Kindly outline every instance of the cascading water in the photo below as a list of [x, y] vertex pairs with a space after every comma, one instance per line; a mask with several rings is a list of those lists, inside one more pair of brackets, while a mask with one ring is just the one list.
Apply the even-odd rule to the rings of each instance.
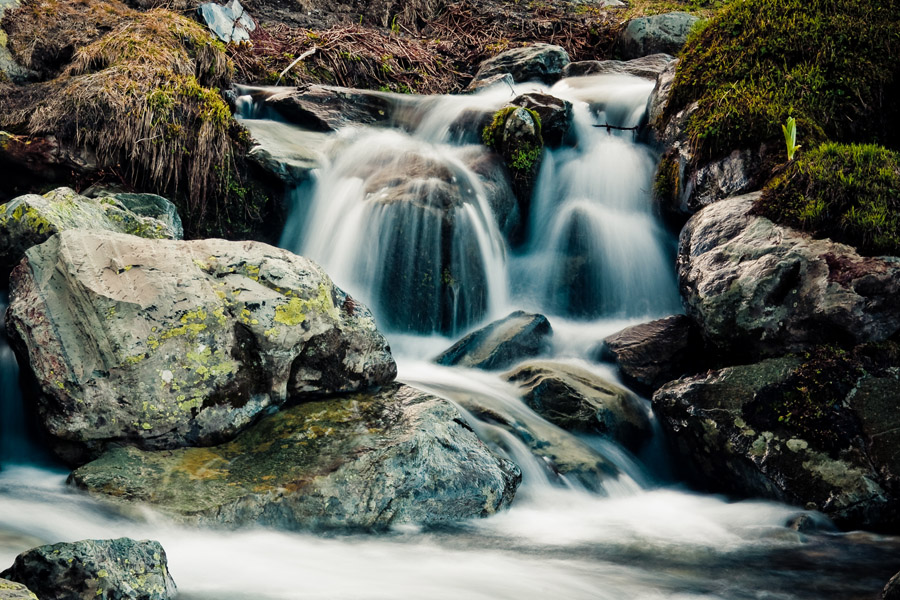
[[[19, 419], [2, 412], [0, 468], [0, 568], [10, 564], [17, 553], [41, 543], [123, 535], [160, 540], [168, 553], [170, 569], [185, 600], [329, 598], [579, 599], [778, 600], [871, 598], [895, 570], [900, 539], [864, 534], [802, 534], [784, 526], [802, 510], [770, 502], [726, 502], [723, 498], [688, 493], [668, 483], [658, 441], [637, 458], [607, 439], [569, 434], [542, 419], [522, 402], [515, 387], [493, 373], [435, 366], [422, 361], [449, 345], [460, 331], [520, 306], [550, 314], [554, 330], [553, 359], [563, 359], [614, 380], [612, 369], [583, 361], [591, 345], [630, 322], [679, 310], [672, 264], [674, 241], [654, 219], [648, 200], [655, 155], [628, 131], [608, 130], [595, 124], [629, 127], [642, 123], [650, 83], [639, 79], [603, 76], [564, 80], [549, 91], [575, 104], [575, 145], [546, 153], [523, 245], [512, 249], [504, 238], [509, 186], [484, 166], [487, 156], [466, 124], [494, 111], [522, 91], [544, 90], [541, 86], [493, 89], [479, 95], [408, 102], [407, 132], [359, 127], [324, 136], [262, 118], [273, 116], [245, 102], [245, 117], [260, 120], [257, 129], [298, 147], [286, 153], [302, 161], [310, 134], [327, 138], [318, 173], [301, 181], [293, 192], [300, 202], [281, 244], [317, 259], [339, 284], [372, 307], [398, 358], [401, 381], [453, 401], [485, 443], [523, 468], [523, 482], [512, 508], [502, 514], [434, 531], [405, 527], [381, 536], [347, 535], [327, 538], [264, 530], [221, 532], [183, 528], [151, 513], [125, 519], [64, 485], [65, 473], [9, 464], [26, 442], [9, 430], [22, 430]], [[4, 387], [17, 376], [9, 348], [0, 340], [0, 404], [4, 411], [21, 406], [19, 391]], [[562, 472], [560, 457], [584, 467]]]

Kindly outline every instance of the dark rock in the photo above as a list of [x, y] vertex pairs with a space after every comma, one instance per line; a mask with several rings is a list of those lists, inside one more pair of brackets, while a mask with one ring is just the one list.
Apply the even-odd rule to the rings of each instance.
[[91, 540], [42, 546], [20, 554], [11, 568], [3, 572], [0, 576], [25, 584], [42, 600], [81, 600], [94, 597], [99, 600], [170, 600], [176, 597], [176, 587], [168, 571], [165, 552], [157, 541], [137, 541], [127, 538], [111, 540]]
[[397, 373], [394, 361], [367, 308], [343, 293], [319, 267], [307, 259], [258, 242], [144, 240], [135, 236], [71, 229], [30, 250], [13, 274], [7, 322], [22, 363], [30, 366], [41, 388], [37, 409], [48, 432], [61, 443], [73, 446], [66, 460], [83, 461], [83, 451], [96, 452], [113, 440], [157, 449], [222, 442], [250, 424], [260, 412], [294, 398], [348, 392], [389, 383]]
[[536, 112], [526, 108], [515, 106], [506, 106], [496, 112], [491, 123], [483, 130], [482, 141], [501, 155], [512, 177], [513, 189], [518, 200], [519, 210], [523, 223], [528, 221], [532, 193], [543, 158], [543, 147], [544, 143], [540, 118]]
[[662, 14], [632, 19], [621, 32], [617, 41], [620, 52], [625, 59], [633, 59], [659, 53], [664, 53], [676, 56], [684, 44], [691, 29], [700, 18], [680, 11]]
[[551, 84], [560, 79], [563, 67], [569, 63], [569, 57], [566, 51], [560, 46], [540, 43], [529, 46], [507, 50], [483, 62], [480, 66], [473, 80], [467, 89], [475, 89], [481, 82], [500, 74], [509, 73], [515, 82], [522, 82], [537, 80], [547, 84]]
[[892, 577], [886, 585], [882, 593], [882, 600], [900, 600], [900, 573], [898, 573]]
[[892, 257], [872, 258], [862, 257], [851, 247], [829, 241], [812, 239], [807, 235], [750, 213], [758, 193], [722, 201], [707, 207], [692, 218], [680, 234], [678, 265], [680, 286], [687, 314], [699, 324], [705, 339], [720, 351], [746, 357], [771, 356], [829, 343], [854, 344], [888, 339], [900, 330], [900, 259]]
[[540, 355], [548, 350], [552, 331], [549, 321], [542, 315], [516, 311], [505, 317], [467, 335], [435, 359], [436, 364], [491, 370], [506, 368], [522, 360]]
[[0, 600], [39, 600], [27, 587], [22, 584], [14, 582], [4, 579], [0, 579]]
[[602, 357], [616, 363], [624, 379], [642, 392], [652, 392], [664, 384], [690, 372], [698, 367], [698, 359], [703, 353], [703, 344], [698, 328], [688, 316], [675, 315], [658, 320], [629, 327], [604, 339], [600, 353]]
[[533, 110], [539, 116], [541, 125], [540, 133], [544, 143], [549, 147], [559, 147], [567, 139], [573, 120], [572, 106], [570, 102], [545, 94], [534, 92], [520, 95], [509, 104]]
[[670, 54], [658, 53], [626, 61], [612, 60], [596, 61], [598, 60], [580, 61], [567, 64], [562, 71], [562, 78], [607, 74], [625, 74], [653, 80], [657, 79], [675, 59]]
[[517, 466], [490, 453], [450, 403], [408, 386], [393, 385], [376, 394], [344, 396], [294, 406], [268, 416], [226, 445], [150, 453], [131, 448], [117, 448], [72, 473], [71, 482], [97, 495], [147, 503], [161, 511], [188, 522], [231, 526], [260, 525], [291, 529], [381, 529], [401, 523], [432, 524], [490, 515], [509, 505], [522, 476]]
[[534, 361], [522, 364], [504, 375], [507, 380], [519, 386], [526, 404], [550, 422], [570, 431], [603, 435], [631, 450], [636, 450], [651, 437], [652, 432], [647, 410], [633, 394], [587, 370], [573, 365], [544, 361]]
[[[745, 497], [762, 497], [798, 505], [824, 513], [840, 527], [895, 531], [900, 524], [897, 446], [888, 452], [887, 445], [898, 443], [900, 419], [900, 376], [895, 370], [876, 375], [861, 370], [827, 375], [829, 380], [822, 390], [804, 392], [805, 378], [816, 377], [822, 366], [803, 376], [806, 365], [799, 358], [777, 358], [750, 365], [729, 368], [671, 382], [655, 393], [652, 404], [688, 477], [703, 488]], [[834, 390], [833, 380], [844, 380], [844, 386]]]
[[509, 176], [501, 157], [479, 146], [471, 145], [460, 149], [460, 160], [477, 175], [484, 190], [493, 215], [496, 220], [499, 230], [509, 239], [523, 224], [517, 199], [510, 185]]

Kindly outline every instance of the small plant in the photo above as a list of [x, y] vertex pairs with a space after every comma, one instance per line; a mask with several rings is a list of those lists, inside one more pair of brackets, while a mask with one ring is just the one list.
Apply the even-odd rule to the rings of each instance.
[[796, 144], [796, 123], [794, 118], [791, 115], [787, 120], [785, 125], [782, 125], [787, 151], [788, 161], [792, 161], [796, 152], [801, 146]]

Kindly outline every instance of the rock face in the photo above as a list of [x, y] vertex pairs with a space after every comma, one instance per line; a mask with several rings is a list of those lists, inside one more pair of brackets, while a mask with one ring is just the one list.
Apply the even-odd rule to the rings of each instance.
[[176, 597], [176, 586], [168, 572], [166, 557], [162, 546], [156, 541], [137, 541], [127, 538], [111, 540], [91, 540], [42, 546], [20, 554], [12, 567], [0, 575], [26, 585], [42, 600], [82, 600], [87, 597], [101, 600], [170, 600]]
[[48, 431], [56, 438], [93, 451], [112, 441], [130, 442], [150, 449], [221, 442], [248, 425], [261, 410], [293, 398], [346, 392], [384, 384], [394, 379], [397, 367], [367, 308], [342, 292], [318, 266], [305, 258], [256, 242], [146, 240], [122, 234], [68, 230], [29, 250], [25, 259], [13, 272], [8, 326], [23, 363], [29, 363], [42, 389], [38, 410]]
[[834, 399], [804, 399], [797, 390], [802, 359], [776, 358], [745, 366], [733, 367], [669, 383], [654, 394], [653, 405], [681, 462], [695, 482], [708, 489], [745, 496], [769, 498], [819, 510], [845, 528], [896, 530], [898, 526], [898, 478], [900, 463], [896, 450], [900, 435], [900, 375], [895, 368], [878, 374], [856, 373]]
[[76, 485], [91, 492], [145, 503], [189, 521], [237, 526], [255, 524], [292, 529], [379, 529], [399, 523], [437, 523], [492, 514], [510, 503], [522, 475], [517, 466], [492, 454], [479, 440], [450, 403], [409, 387], [396, 385], [372, 395], [356, 395], [304, 403], [266, 417], [228, 444], [207, 448], [191, 448], [149, 453], [132, 448], [117, 448], [75, 471], [70, 478]]
[[580, 367], [563, 363], [536, 361], [520, 365], [514, 370], [504, 375], [507, 380], [518, 385], [522, 392], [526, 404], [549, 421], [567, 430], [579, 432], [601, 434], [632, 450], [637, 449], [652, 436], [648, 413], [638, 398], [626, 390]]
[[567, 101], [548, 94], [534, 92], [520, 95], [512, 101], [511, 105], [530, 109], [537, 113], [541, 123], [540, 133], [544, 143], [550, 147], [558, 147], [566, 140], [573, 121], [572, 104]]
[[500, 74], [509, 73], [515, 82], [522, 82], [537, 80], [547, 84], [552, 84], [560, 78], [562, 69], [570, 62], [568, 54], [561, 46], [539, 43], [530, 46], [508, 50], [501, 53], [483, 62], [470, 85], [470, 89], [478, 87], [479, 83]]
[[600, 353], [601, 357], [615, 362], [625, 380], [643, 392], [651, 392], [668, 382], [678, 378], [695, 368], [698, 356], [702, 351], [702, 340], [696, 326], [690, 318], [684, 315], [676, 315], [666, 318], [629, 327], [604, 339]]
[[506, 368], [517, 362], [527, 358], [538, 356], [548, 350], [552, 331], [549, 321], [542, 315], [516, 311], [507, 316], [467, 335], [435, 359], [436, 364], [491, 370]]
[[684, 44], [691, 29], [700, 18], [683, 12], [673, 12], [669, 13], [632, 19], [622, 31], [618, 39], [618, 44], [621, 54], [627, 59], [632, 59], [659, 53], [674, 55], [678, 53]]
[[653, 80], [657, 79], [675, 59], [670, 54], [658, 53], [626, 61], [612, 60], [597, 61], [599, 60], [582, 61], [570, 63], [562, 69], [562, 78], [607, 74], [626, 74]]
[[122, 194], [93, 199], [82, 196], [68, 188], [59, 188], [41, 196], [33, 194], [18, 197], [0, 206], [0, 272], [7, 273], [20, 261], [27, 249], [43, 242], [56, 233], [65, 230], [78, 228], [127, 233], [151, 239], [179, 239], [183, 234], [180, 221], [173, 205], [163, 198], [154, 195]]
[[4, 579], [0, 579], [0, 600], [39, 600], [25, 585]]
[[719, 202], [706, 208], [691, 219], [682, 231], [679, 245], [678, 272], [681, 290], [687, 312], [700, 326], [706, 340], [722, 351], [747, 356], [762, 356], [802, 350], [821, 343], [859, 343], [885, 340], [900, 330], [900, 259], [892, 257], [872, 258], [862, 257], [851, 247], [826, 240], [815, 240], [804, 234], [749, 213], [758, 193]]

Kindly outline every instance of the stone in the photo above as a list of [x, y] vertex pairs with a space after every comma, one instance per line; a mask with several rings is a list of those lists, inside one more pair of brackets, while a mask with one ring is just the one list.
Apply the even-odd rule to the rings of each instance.
[[58, 232], [74, 229], [86, 229], [126, 233], [151, 239], [178, 239], [183, 234], [180, 221], [173, 205], [163, 198], [159, 198], [160, 213], [146, 215], [143, 209], [133, 210], [115, 196], [91, 199], [80, 195], [70, 188], [59, 188], [42, 195], [31, 194], [20, 196], [0, 206], [0, 273], [7, 274], [22, 258], [28, 249], [43, 242]]
[[699, 17], [682, 12], [672, 12], [633, 19], [628, 22], [619, 35], [617, 42], [620, 53], [625, 59], [633, 59], [659, 53], [674, 55], [678, 54], [685, 42], [692, 27], [699, 21]]
[[552, 148], [560, 146], [567, 140], [573, 122], [572, 103], [547, 94], [533, 92], [518, 96], [509, 105], [531, 109], [540, 117], [541, 129], [541, 136], [545, 145]]
[[503, 72], [505, 73], [497, 73], [486, 77], [482, 79], [475, 79], [466, 87], [465, 91], [469, 93], [473, 93], [481, 90], [498, 86], [508, 86], [512, 89], [515, 82], [512, 74]]
[[517, 385], [523, 395], [524, 402], [536, 412], [552, 423], [564, 429], [576, 432], [602, 435], [633, 451], [639, 449], [653, 435], [647, 409], [638, 398], [628, 391], [579, 366], [551, 361], [528, 361], [503, 375], [506, 380]]
[[39, 600], [25, 585], [4, 579], [0, 579], [0, 600]]
[[523, 311], [515, 311], [509, 315], [465, 336], [434, 360], [439, 365], [495, 370], [507, 368], [520, 361], [541, 355], [549, 350], [552, 331], [549, 321], [543, 315], [527, 313]]
[[573, 62], [566, 65], [561, 72], [563, 78], [610, 74], [625, 74], [656, 81], [661, 74], [666, 71], [675, 60], [674, 56], [664, 53], [657, 53], [626, 61], [614, 60], [593, 60]]
[[326, 273], [312, 261], [258, 242], [147, 240], [130, 235], [70, 229], [27, 251], [25, 260], [13, 271], [7, 323], [22, 365], [29, 365], [41, 388], [37, 410], [46, 429], [59, 443], [57, 450], [69, 462], [82, 462], [112, 441], [156, 449], [217, 443], [234, 436], [262, 411], [291, 400], [352, 391], [386, 384], [395, 378], [396, 366], [369, 310], [336, 287]]
[[[19, 64], [12, 55], [7, 45], [8, 38], [6, 32], [0, 27], [0, 83], [4, 82], [4, 78], [14, 83], [21, 84], [38, 77], [37, 73]], [[19, 0], [0, 0], [0, 22], [7, 10], [18, 8], [20, 4]]]
[[146, 540], [138, 541], [127, 538], [109, 540], [87, 540], [42, 546], [27, 551], [17, 556], [12, 567], [3, 572], [0, 576], [26, 585], [42, 600], [81, 600], [88, 598], [103, 600], [170, 600], [177, 596], [176, 586], [168, 571], [166, 554], [159, 542]]
[[156, 194], [119, 192], [109, 193], [102, 192], [95, 195], [96, 198], [111, 198], [120, 203], [128, 210], [142, 217], [151, 218], [164, 223], [168, 231], [172, 232], [172, 236], [165, 236], [170, 239], [184, 239], [183, 224], [174, 204], [165, 198]]
[[678, 462], [691, 480], [705, 489], [745, 497], [761, 497], [797, 505], [822, 512], [842, 528], [861, 528], [895, 532], [900, 524], [897, 477], [900, 472], [896, 446], [900, 421], [900, 376], [895, 368], [882, 373], [854, 372], [846, 390], [833, 399], [815, 397], [808, 402], [822, 401], [821, 407], [807, 405], [798, 392], [801, 358], [783, 357], [714, 371], [668, 383], [653, 395], [653, 407], [671, 443]]
[[900, 573], [896, 573], [889, 581], [886, 585], [882, 593], [882, 600], [900, 600]]
[[704, 339], [720, 352], [747, 357], [770, 356], [807, 349], [815, 345], [832, 343], [853, 344], [886, 340], [900, 331], [900, 257], [862, 257], [851, 247], [824, 239], [813, 239], [808, 235], [752, 214], [753, 204], [760, 194], [750, 194], [721, 201], [707, 207], [692, 217], [682, 231], [679, 243], [678, 278], [686, 312], [700, 326]]
[[517, 466], [492, 454], [449, 402], [407, 386], [393, 385], [378, 393], [346, 395], [297, 405], [267, 416], [226, 445], [151, 452], [119, 447], [74, 471], [69, 481], [95, 495], [131, 502], [141, 502], [183, 521], [232, 527], [259, 525], [294, 530], [356, 529], [377, 530], [400, 524], [436, 524], [493, 514], [510, 504], [522, 476]]
[[480, 66], [473, 80], [469, 85], [469, 90], [479, 86], [481, 82], [500, 74], [506, 73], [510, 74], [515, 82], [524, 82], [536, 80], [546, 84], [551, 84], [560, 79], [563, 67], [570, 62], [568, 54], [562, 47], [555, 45], [538, 43], [533, 45], [507, 50], [483, 62]]
[[651, 393], [664, 384], [690, 372], [699, 367], [699, 358], [703, 353], [703, 344], [698, 328], [688, 316], [674, 315], [665, 318], [628, 327], [605, 338], [599, 353], [601, 358], [615, 362], [624, 380], [643, 393]]
[[212, 2], [201, 4], [197, 9], [198, 14], [213, 33], [224, 43], [239, 43], [249, 41], [250, 35], [256, 28], [256, 23], [238, 0], [232, 0], [228, 4], [222, 5]]
[[479, 145], [468, 145], [459, 149], [459, 157], [462, 162], [477, 175], [484, 191], [492, 213], [496, 221], [499, 230], [508, 238], [513, 237], [522, 226], [522, 222], [518, 203], [509, 181], [509, 177], [501, 157]]
[[517, 198], [522, 221], [527, 223], [530, 210], [530, 201], [543, 158], [544, 141], [538, 112], [522, 107], [510, 105], [499, 109], [492, 118], [492, 122], [482, 131], [482, 142], [487, 146], [492, 148], [503, 158], [512, 180], [512, 187]]
[[267, 173], [289, 186], [295, 185], [299, 182], [312, 179], [314, 172], [326, 164], [328, 155], [327, 147], [330, 142], [330, 136], [324, 132], [311, 131], [268, 119], [247, 119], [240, 122], [249, 131], [251, 148], [247, 154], [247, 158]]

